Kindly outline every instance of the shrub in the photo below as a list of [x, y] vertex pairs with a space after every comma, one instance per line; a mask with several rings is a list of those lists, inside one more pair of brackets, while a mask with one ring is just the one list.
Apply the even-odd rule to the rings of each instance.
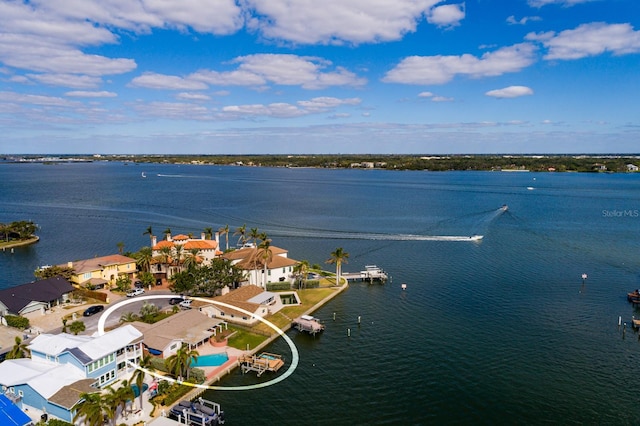
[[189, 375], [190, 375], [190, 380], [193, 380], [194, 382], [200, 384], [205, 382], [206, 376], [204, 370], [203, 370], [199, 368], [191, 368]]
[[49, 419], [47, 425], [50, 426], [74, 426], [70, 423], [66, 422], [62, 420], [56, 419]]
[[5, 315], [4, 317], [6, 321], [8, 326], [24, 330], [24, 329], [29, 328], [30, 324], [29, 319], [21, 316], [9, 315]]

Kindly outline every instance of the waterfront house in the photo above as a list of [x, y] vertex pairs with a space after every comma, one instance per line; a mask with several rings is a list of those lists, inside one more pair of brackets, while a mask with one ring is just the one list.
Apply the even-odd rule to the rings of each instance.
[[118, 254], [117, 254], [70, 262], [57, 266], [73, 268], [75, 274], [71, 277], [71, 281], [79, 286], [95, 289], [99, 289], [108, 286], [114, 285], [116, 280], [121, 276], [127, 275], [133, 282], [137, 269], [136, 260], [132, 258]]
[[[280, 300], [276, 294], [271, 292], [266, 291], [261, 287], [253, 285], [246, 285], [227, 293], [222, 296], [215, 297], [213, 300], [233, 306], [232, 308], [215, 304], [212, 304], [201, 308], [202, 312], [212, 317], [224, 319], [226, 321], [250, 326], [255, 324], [259, 321], [258, 317], [264, 317], [271, 313], [273, 313], [281, 306]], [[233, 308], [234, 307], [241, 308], [242, 310], [250, 312], [250, 314]]]
[[187, 344], [190, 349], [195, 349], [208, 341], [222, 327], [226, 326], [223, 320], [211, 318], [201, 312], [197, 309], [188, 309], [177, 313], [154, 324], [150, 324], [139, 322], [133, 322], [131, 325], [135, 327], [142, 333], [144, 347], [153, 355], [166, 358], [176, 353], [183, 343]]
[[0, 364], [0, 391], [22, 409], [29, 408], [42, 411], [65, 421], [71, 422], [75, 406], [80, 400], [80, 393], [96, 391], [131, 373], [132, 369], [126, 362], [138, 363], [142, 356], [142, 334], [130, 324], [96, 337], [80, 335], [76, 336], [65, 333], [57, 334], [40, 334], [32, 340], [28, 347], [32, 358], [6, 360]]
[[24, 315], [30, 313], [39, 311], [43, 313], [52, 307], [60, 304], [70, 299], [70, 295], [74, 288], [67, 280], [59, 276], [24, 284], [6, 289], [0, 290], [0, 316], [11, 314], [12, 315]]
[[627, 171], [632, 172], [637, 172], [639, 171], [639, 167], [636, 165], [630, 163], [626, 165]]
[[299, 262], [288, 257], [288, 251], [279, 247], [271, 246], [269, 258], [267, 262], [267, 275], [265, 279], [264, 274], [264, 266], [265, 261], [262, 249], [252, 246], [239, 249], [223, 254], [222, 258], [229, 260], [235, 265], [244, 271], [249, 284], [260, 286], [266, 289], [266, 283], [287, 281], [292, 282], [293, 278], [293, 268]]
[[[193, 251], [197, 251], [196, 262], [199, 264], [204, 263], [208, 263], [213, 259], [223, 254], [219, 249], [219, 240], [218, 233], [215, 234], [216, 240], [207, 239], [205, 234], [201, 233], [200, 238], [195, 238], [181, 234], [174, 236], [167, 234], [166, 239], [158, 242], [156, 236], [151, 236], [152, 251], [154, 260], [151, 271], [156, 278], [164, 278], [169, 279], [176, 273], [182, 271], [185, 258]], [[169, 252], [168, 256], [164, 258], [164, 252]]]

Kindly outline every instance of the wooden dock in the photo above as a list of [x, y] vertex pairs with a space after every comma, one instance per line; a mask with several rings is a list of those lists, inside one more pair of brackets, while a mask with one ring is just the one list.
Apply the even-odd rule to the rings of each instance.
[[244, 355], [237, 359], [239, 363], [243, 374], [250, 371], [256, 371], [259, 378], [264, 372], [276, 372], [284, 365], [284, 361], [281, 355], [263, 352], [258, 355]]
[[383, 283], [387, 281], [388, 277], [385, 271], [381, 268], [375, 265], [366, 265], [364, 270], [359, 272], [353, 273], [343, 273], [342, 276], [344, 278], [348, 281], [369, 281], [370, 283], [377, 282], [381, 282]]

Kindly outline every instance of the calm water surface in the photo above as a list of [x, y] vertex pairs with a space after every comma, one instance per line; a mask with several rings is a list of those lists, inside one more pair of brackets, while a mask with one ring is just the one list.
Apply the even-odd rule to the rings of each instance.
[[[368, 263], [382, 266], [393, 278], [385, 285], [355, 284], [315, 314], [328, 324], [325, 333], [315, 337], [289, 332], [300, 353], [300, 365], [291, 377], [272, 387], [242, 392], [211, 392], [208, 396], [224, 405], [229, 424], [280, 425], [355, 424], [640, 424], [637, 372], [640, 347], [637, 333], [617, 327], [619, 315], [628, 323], [634, 313], [624, 294], [640, 286], [640, 174], [443, 173], [342, 170], [237, 168], [231, 167], [94, 163], [88, 164], [38, 165], [0, 164], [0, 222], [28, 219], [40, 224], [41, 243], [0, 254], [0, 289], [28, 282], [38, 266], [117, 252], [118, 241], [133, 252], [150, 241], [143, 233], [150, 224], [158, 235], [168, 227], [175, 233], [199, 233], [206, 227], [256, 227], [268, 233], [274, 245], [287, 248], [291, 258], [323, 264], [337, 246], [351, 254], [344, 271], [359, 271]], [[484, 234], [481, 243], [437, 241], [423, 237]], [[237, 373], [224, 380], [223, 385], [254, 384], [256, 377]], [[290, 356], [286, 343], [277, 341], [268, 350]], [[584, 286], [580, 274], [589, 274]], [[508, 203], [507, 213], [498, 209]]]

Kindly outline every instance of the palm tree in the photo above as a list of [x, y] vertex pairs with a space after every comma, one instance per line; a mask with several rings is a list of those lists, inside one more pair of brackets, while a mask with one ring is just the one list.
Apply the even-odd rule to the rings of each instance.
[[226, 237], [226, 247], [225, 251], [228, 251], [229, 249], [229, 226], [228, 224], [223, 227], [219, 228], [218, 231], [220, 235], [225, 235]]
[[138, 320], [139, 316], [136, 314], [132, 312], [127, 312], [123, 314], [122, 314], [119, 320], [120, 323], [133, 322]]
[[125, 246], [124, 242], [121, 241], [117, 243], [118, 251], [120, 255], [122, 255], [124, 251], [124, 246]]
[[157, 260], [163, 265], [164, 265], [167, 278], [169, 277], [168, 271], [169, 267], [168, 266], [170, 262], [172, 253], [171, 247], [166, 246], [162, 246], [159, 251], [159, 255], [157, 256]]
[[111, 385], [106, 387], [108, 393], [105, 397], [106, 412], [108, 417], [115, 423], [115, 421], [118, 417], [118, 410], [122, 415], [126, 409], [127, 401], [133, 400], [135, 397], [133, 390], [130, 384], [127, 380], [123, 380], [121, 385], [118, 389], [114, 389]]
[[167, 237], [171, 234], [171, 230], [172, 229], [168, 228], [164, 230], [163, 233], [165, 235], [165, 239], [169, 239]]
[[197, 351], [193, 349], [189, 349], [188, 345], [183, 343], [183, 345], [179, 348], [175, 354], [167, 358], [165, 362], [168, 370], [176, 377], [184, 377], [186, 374], [187, 380], [189, 377], [190, 364], [197, 359], [199, 355]]
[[238, 245], [243, 245], [246, 241], [246, 224], [241, 225], [243, 226], [237, 228], [233, 235], [238, 235], [240, 236], [238, 240]]
[[69, 325], [69, 331], [70, 331], [75, 335], [77, 335], [81, 332], [85, 331], [86, 328], [85, 323], [79, 320], [76, 320]]
[[249, 238], [253, 240], [255, 246], [259, 245], [257, 243], [257, 242], [261, 235], [258, 230], [258, 228], [252, 228], [250, 229]]
[[137, 254], [135, 255], [136, 259], [136, 263], [139, 268], [141, 272], [149, 272], [151, 268], [151, 264], [153, 259], [153, 251], [151, 247], [146, 246], [141, 248]]
[[310, 266], [308, 260], [303, 260], [298, 263], [294, 266], [294, 271], [299, 281], [299, 288], [306, 288], [306, 284], [308, 273]]
[[152, 226], [149, 226], [143, 234], [143, 235], [147, 235], [148, 234], [150, 238], [151, 242], [152, 245], [153, 243], [153, 233]]
[[142, 358], [139, 363], [140, 368], [137, 368], [133, 373], [131, 378], [131, 382], [135, 382], [139, 392], [139, 396], [140, 400], [139, 404], [141, 408], [143, 405], [143, 396], [142, 398], [144, 380], [146, 376], [146, 372], [141, 369], [142, 367], [153, 372], [153, 368], [151, 364], [151, 356], [147, 353]]
[[197, 266], [197, 259], [200, 254], [200, 249], [196, 248], [195, 248], [188, 250], [188, 251], [184, 261], [183, 265], [187, 270], [191, 270]]
[[23, 342], [20, 337], [16, 336], [15, 339], [15, 343], [11, 350], [7, 354], [5, 358], [6, 359], [30, 358], [30, 352], [27, 347], [27, 344]]
[[205, 229], [204, 227], [204, 232], [206, 240], [207, 239], [212, 239], [213, 233], [213, 229], [210, 227], [206, 227]]
[[104, 412], [105, 402], [99, 392], [94, 393], [81, 393], [80, 396], [81, 402], [76, 405], [76, 410], [73, 419], [73, 424], [82, 424], [86, 426], [102, 426], [104, 422]]
[[348, 263], [347, 260], [349, 257], [349, 253], [345, 252], [342, 247], [338, 247], [336, 250], [331, 253], [331, 258], [325, 262], [331, 264], [336, 264], [336, 285], [341, 285], [341, 267], [342, 263]]
[[262, 241], [259, 246], [260, 253], [260, 257], [263, 264], [263, 271], [264, 269], [263, 278], [263, 286], [266, 290], [267, 278], [267, 274], [268, 266], [272, 259], [272, 251], [270, 248], [271, 240], [264, 235], [264, 239]]
[[177, 244], [174, 246], [175, 256], [174, 262], [176, 266], [178, 271], [180, 270], [180, 267], [183, 262], [184, 258], [184, 248], [182, 244]]

